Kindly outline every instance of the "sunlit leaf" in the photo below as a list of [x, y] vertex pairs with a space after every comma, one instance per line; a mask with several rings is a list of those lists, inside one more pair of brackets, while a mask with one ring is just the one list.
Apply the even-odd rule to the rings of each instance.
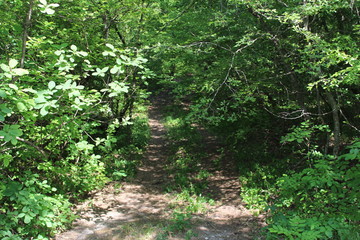
[[5, 64], [0, 64], [1, 69], [6, 72], [9, 72], [10, 70], [9, 66]]
[[54, 81], [50, 81], [48, 84], [48, 88], [51, 90], [55, 88], [56, 84]]
[[12, 70], [13, 71], [15, 75], [21, 76], [24, 75], [29, 74], [29, 71], [25, 69], [20, 68], [17, 68]]
[[9, 63], [9, 67], [12, 68], [16, 67], [16, 66], [18, 63], [18, 61], [14, 59], [10, 59]]
[[114, 50], [115, 49], [113, 45], [108, 43], [106, 44], [105, 45], [112, 50]]
[[40, 113], [43, 117], [44, 116], [48, 114], [49, 113], [46, 109], [46, 106], [45, 106], [41, 108]]
[[14, 84], [9, 84], [9, 87], [15, 90], [18, 90], [18, 87]]

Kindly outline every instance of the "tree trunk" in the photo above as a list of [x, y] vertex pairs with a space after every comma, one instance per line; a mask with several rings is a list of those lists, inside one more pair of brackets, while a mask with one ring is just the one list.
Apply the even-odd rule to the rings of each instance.
[[339, 152], [340, 142], [340, 135], [341, 137], [340, 126], [339, 107], [339, 106], [331, 92], [327, 91], [326, 94], [327, 99], [331, 107], [332, 113], [334, 127], [333, 125], [334, 142], [333, 151], [334, 156], [338, 156]]
[[25, 57], [26, 53], [26, 45], [28, 37], [29, 31], [29, 29], [31, 25], [31, 19], [33, 10], [34, 0], [30, 0], [29, 5], [29, 9], [26, 17], [24, 23], [24, 28], [22, 40], [22, 53], [20, 63], [20, 67], [23, 68], [24, 68]]

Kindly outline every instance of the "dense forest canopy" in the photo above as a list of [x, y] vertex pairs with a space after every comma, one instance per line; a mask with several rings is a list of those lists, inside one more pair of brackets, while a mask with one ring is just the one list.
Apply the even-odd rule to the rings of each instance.
[[187, 122], [200, 124], [215, 133], [226, 145], [226, 150], [236, 161], [243, 187], [241, 198], [251, 207], [266, 209], [269, 213], [267, 235], [269, 239], [287, 238], [292, 239], [359, 239], [359, 225], [360, 141], [360, 62], [359, 58], [360, 30], [360, 3], [354, 0], [141, 0], [1, 0], [0, 5], [0, 199], [0, 238], [5, 239], [47, 239], [66, 227], [73, 219], [68, 206], [92, 190], [102, 186], [111, 179], [118, 180], [134, 174], [136, 162], [140, 157], [148, 139], [146, 107], [150, 95], [163, 91], [170, 92], [176, 101], [188, 104]]

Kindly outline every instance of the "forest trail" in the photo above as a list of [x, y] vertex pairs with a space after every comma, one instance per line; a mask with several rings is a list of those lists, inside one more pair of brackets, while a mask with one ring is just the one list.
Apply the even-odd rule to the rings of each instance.
[[[188, 239], [195, 240], [221, 240], [254, 239], [263, 223], [263, 219], [254, 216], [244, 207], [239, 198], [240, 184], [235, 172], [231, 171], [232, 166], [221, 167], [228, 170], [217, 171], [208, 166], [212, 174], [208, 179], [208, 187], [207, 192], [215, 201], [214, 206], [209, 206], [206, 214], [197, 214], [190, 220], [194, 236], [186, 238], [183, 233], [171, 234], [164, 235], [164, 229], [172, 220], [172, 209], [171, 204], [175, 197], [170, 194], [164, 193], [164, 185], [168, 184], [171, 180], [164, 167], [168, 157], [166, 131], [161, 121], [162, 117], [161, 110], [165, 103], [157, 97], [149, 109], [149, 123], [151, 130], [151, 138], [141, 166], [139, 166], [136, 177], [132, 181], [121, 183], [112, 183], [103, 189], [94, 193], [92, 198], [77, 206], [75, 210], [79, 217], [73, 224], [73, 229], [56, 236], [55, 240], [163, 240], [167, 239], [172, 240]], [[218, 157], [216, 140], [205, 131], [200, 129], [203, 138], [205, 149], [200, 149], [205, 151], [209, 158], [206, 162]]]

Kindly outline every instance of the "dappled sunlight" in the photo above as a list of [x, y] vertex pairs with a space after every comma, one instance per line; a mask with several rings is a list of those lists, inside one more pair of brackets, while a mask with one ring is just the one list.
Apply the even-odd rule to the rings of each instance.
[[[196, 164], [185, 148], [178, 148], [174, 155], [184, 159], [178, 162], [179, 166], [194, 165], [188, 167], [199, 167], [203, 169], [195, 177], [201, 185], [201, 179], [206, 179], [208, 186], [202, 190], [204, 194], [217, 201], [213, 204], [205, 197], [193, 195], [191, 191], [192, 183], [179, 194], [165, 194], [164, 190], [176, 183], [181, 175], [177, 174], [171, 174], [165, 168], [169, 163], [169, 156], [173, 158], [166, 135], [167, 131], [161, 121], [162, 117], [158, 108], [149, 107], [151, 135], [142, 163], [137, 167], [137, 176], [128, 182], [123, 183], [113, 182], [104, 189], [93, 194], [91, 199], [79, 205], [76, 210], [81, 217], [73, 223], [73, 229], [58, 236], [56, 240], [79, 239], [89, 240], [101, 239], [118, 240], [123, 239], [136, 240], [167, 239], [171, 240], [182, 239], [187, 233], [192, 240], [208, 239], [219, 240], [252, 239], [254, 229], [258, 228], [259, 220], [244, 208], [239, 198], [240, 185], [235, 172], [226, 170], [214, 170], [213, 161], [222, 157], [218, 154], [216, 138], [206, 133], [203, 129], [198, 131], [203, 135], [202, 144], [196, 151], [207, 153], [200, 156]], [[230, 164], [227, 159], [223, 159], [219, 162], [224, 165]], [[192, 208], [193, 213], [188, 215], [186, 208]], [[154, 100], [154, 105], [160, 104]]]

